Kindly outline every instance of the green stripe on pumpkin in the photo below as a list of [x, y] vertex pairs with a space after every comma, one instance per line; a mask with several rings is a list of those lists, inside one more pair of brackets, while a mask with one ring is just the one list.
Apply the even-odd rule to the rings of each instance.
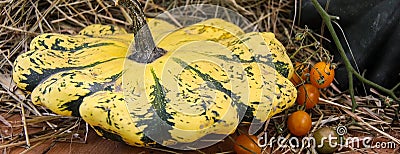
[[[247, 105], [240, 101], [238, 96], [230, 90], [224, 87], [223, 86], [220, 82], [210, 76], [209, 74], [205, 73], [204, 73], [193, 67], [189, 65], [185, 62], [182, 60], [177, 58], [173, 58], [174, 61], [179, 64], [185, 69], [189, 69], [192, 70], [197, 73], [198, 77], [199, 76], [205, 81], [211, 82], [213, 86], [209, 86], [210, 88], [215, 89], [226, 94], [228, 96], [233, 100], [232, 103], [235, 104], [236, 104], [238, 113], [242, 113], [245, 112], [243, 119], [240, 120], [242, 120], [249, 121], [254, 118], [253, 113], [255, 110], [254, 108]], [[219, 120], [215, 119], [214, 119], [215, 122]]]
[[[158, 116], [164, 121], [171, 126], [174, 126], [173, 120], [173, 118], [170, 113], [166, 112], [166, 105], [167, 101], [165, 98], [165, 92], [163, 87], [161, 84], [159, 79], [156, 75], [153, 69], [152, 68], [151, 72], [153, 76], [154, 82], [155, 80], [155, 85], [152, 85], [151, 88], [153, 88], [153, 91], [149, 94], [155, 98], [150, 102], [155, 110]], [[170, 118], [171, 120], [171, 121], [169, 120]]]

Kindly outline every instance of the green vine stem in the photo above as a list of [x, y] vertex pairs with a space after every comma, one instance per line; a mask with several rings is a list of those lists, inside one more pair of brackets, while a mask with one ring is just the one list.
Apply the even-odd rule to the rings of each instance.
[[127, 58], [135, 61], [139, 63], [150, 63], [152, 62], [166, 53], [166, 51], [160, 48], [156, 47], [151, 33], [149, 28], [142, 8], [138, 0], [114, 0], [116, 5], [120, 5], [128, 9], [130, 17], [133, 19], [131, 30], [134, 34], [134, 42], [132, 42], [129, 48], [129, 52], [132, 54]]
[[333, 27], [331, 22], [332, 16], [329, 15], [316, 0], [312, 0], [312, 2], [314, 6], [319, 13], [327, 27], [330, 33], [331, 34], [337, 48], [338, 48], [340, 55], [342, 58], [348, 73], [349, 85], [349, 90], [352, 101], [352, 111], [354, 112], [357, 105], [355, 101], [354, 95], [353, 82], [353, 75], [361, 81], [380, 91], [385, 93], [397, 101], [400, 101], [400, 98], [395, 95], [395, 89], [398, 88], [400, 83], [395, 86], [391, 89], [388, 89], [381, 86], [365, 78], [357, 72], [351, 64], [345, 53], [345, 52]]
[[306, 48], [318, 45], [318, 43], [316, 42], [312, 43], [307, 45], [301, 46], [290, 56], [290, 59], [294, 59], [295, 57], [300, 51], [301, 50], [305, 48]]

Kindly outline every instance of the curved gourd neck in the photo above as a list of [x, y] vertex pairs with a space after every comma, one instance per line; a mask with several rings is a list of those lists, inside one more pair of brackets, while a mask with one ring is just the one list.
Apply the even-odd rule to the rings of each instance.
[[146, 21], [146, 17], [145, 16], [139, 1], [137, 0], [115, 0], [116, 4], [124, 7], [128, 9], [130, 17], [133, 19], [133, 24], [132, 22], [131, 30], [134, 34], [134, 40], [131, 44], [129, 48], [129, 53], [132, 53], [127, 58], [140, 63], [150, 63], [162, 56], [167, 52], [160, 48], [156, 47], [155, 43], [148, 25]]

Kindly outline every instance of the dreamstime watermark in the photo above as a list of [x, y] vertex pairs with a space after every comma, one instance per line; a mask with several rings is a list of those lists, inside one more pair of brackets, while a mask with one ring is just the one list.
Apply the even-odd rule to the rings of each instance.
[[265, 132], [263, 136], [259, 137], [257, 142], [259, 147], [267, 147], [267, 146], [271, 147], [275, 145], [279, 147], [302, 148], [313, 148], [317, 147], [320, 148], [327, 145], [332, 148], [338, 148], [338, 150], [345, 148], [359, 148], [382, 149], [393, 149], [397, 148], [397, 144], [391, 141], [383, 142], [372, 142], [375, 140], [371, 137], [342, 137], [347, 134], [347, 128], [344, 126], [337, 126], [336, 133], [340, 136], [338, 137], [330, 134], [326, 137], [322, 137], [318, 143], [317, 139], [313, 137], [304, 137], [300, 139], [296, 137], [285, 138], [281, 136], [268, 138], [268, 133]]

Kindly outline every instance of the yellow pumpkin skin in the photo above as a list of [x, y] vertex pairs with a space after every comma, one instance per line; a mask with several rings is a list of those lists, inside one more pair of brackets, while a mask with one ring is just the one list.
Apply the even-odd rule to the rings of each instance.
[[[69, 116], [80, 116], [95, 129], [99, 135], [135, 146], [148, 146], [156, 143], [147, 136], [154, 131], [161, 134], [162, 145], [170, 145], [193, 142], [208, 134], [228, 134], [232, 133], [240, 121], [237, 113], [246, 112], [244, 116], [250, 119], [254, 118], [258, 122], [262, 122], [285, 109], [293, 105], [297, 91], [290, 81], [286, 77], [290, 76], [290, 62], [283, 50], [267, 52], [274, 49], [261, 33], [251, 33], [245, 34], [240, 28], [220, 19], [212, 19], [203, 22], [173, 31], [159, 27], [174, 27], [162, 21], [152, 29], [150, 25], [151, 30], [159, 47], [168, 50], [167, 54], [149, 64], [142, 64], [131, 61], [125, 58], [133, 36], [121, 30], [117, 33], [108, 32], [104, 34], [99, 31], [112, 29], [98, 25], [86, 27], [79, 35], [71, 36], [48, 34], [44, 34], [36, 39], [46, 43], [33, 42], [32, 49], [28, 55], [21, 55], [15, 63], [14, 79], [19, 87], [32, 91], [32, 99], [35, 104], [45, 106], [57, 114]], [[281, 72], [274, 69], [274, 62], [281, 61], [287, 62], [287, 76], [281, 76]], [[55, 44], [59, 39], [68, 40], [57, 44], [63, 51], [48, 49], [42, 44]], [[100, 42], [111, 43], [104, 46], [85, 48], [75, 48]], [[212, 106], [205, 110], [197, 100], [203, 99]], [[157, 124], [163, 121], [172, 127], [165, 127]], [[51, 59], [51, 63], [40, 63], [42, 59]], [[26, 81], [31, 78], [38, 78], [30, 84]], [[278, 53], [284, 56], [273, 56]], [[181, 94], [186, 97], [175, 97]], [[46, 75], [34, 76], [41, 73]], [[53, 38], [45, 35], [53, 35]]]
[[[38, 36], [33, 39], [30, 45], [31, 50], [17, 57], [16, 61], [14, 62], [13, 79], [21, 89], [32, 91], [32, 100], [34, 104], [45, 106], [57, 114], [67, 116], [79, 116], [78, 110], [83, 98], [101, 89], [100, 87], [107, 88], [106, 84], [115, 80], [121, 75], [125, 57], [127, 53], [127, 49], [133, 38], [133, 34], [128, 34], [124, 29], [109, 25], [99, 25], [95, 24], [87, 27], [79, 32], [80, 35], [71, 36], [59, 34], [43, 34]], [[160, 38], [176, 27], [164, 21], [154, 19], [149, 24], [149, 28], [155, 32], [155, 37]]]
[[46, 79], [33, 90], [31, 96], [32, 102], [36, 105], [41, 105], [45, 106], [57, 114], [67, 116], [75, 116], [80, 117], [79, 108], [84, 98], [98, 91], [105, 90], [115, 90], [115, 81], [122, 76], [122, 69], [125, 59], [119, 58], [84, 69], [63, 71], [52, 75]]
[[[44, 79], [55, 73], [68, 70], [81, 69], [109, 61], [113, 59], [122, 58], [126, 57], [127, 52], [127, 48], [133, 40], [133, 34], [129, 34], [122, 28], [111, 25], [103, 25], [95, 24], [87, 27], [80, 31], [77, 35], [73, 36], [49, 33], [43, 34], [36, 37], [30, 42], [30, 51], [29, 51], [18, 56], [14, 63], [13, 79], [21, 89], [31, 91]], [[155, 19], [154, 20], [150, 19], [149, 27], [154, 34], [154, 38], [160, 39], [169, 32], [178, 28], [164, 21]]]
[[278, 40], [276, 39], [274, 34], [270, 32], [263, 32], [259, 33], [261, 34], [268, 47], [272, 57], [273, 57], [272, 61], [274, 64], [275, 69], [277, 69], [279, 73], [289, 79], [291, 79], [294, 73], [294, 68], [289, 56], [287, 55], [286, 50], [282, 43]]
[[84, 102], [80, 107], [81, 115], [83, 119], [88, 120], [88, 123], [93, 127], [97, 134], [103, 137], [117, 141], [123, 142], [135, 146], [148, 146], [153, 145], [156, 143], [145, 137], [143, 132], [136, 126], [137, 122], [134, 118], [131, 118], [130, 114], [126, 107], [126, 102], [125, 102], [123, 93], [119, 92], [103, 91], [99, 91], [92, 95], [85, 97]]
[[[13, 73], [13, 78], [19, 87], [25, 90], [31, 91], [44, 79], [55, 73], [68, 70], [79, 69], [92, 66], [109, 61], [116, 58], [124, 58], [127, 52], [115, 52], [118, 51], [124, 51], [130, 45], [123, 42], [98, 38], [90, 38], [82, 36], [68, 36], [57, 34], [42, 34], [34, 39], [31, 45], [31, 50], [17, 57], [15, 63]], [[44, 42], [42, 43], [36, 43], [38, 42]], [[64, 40], [66, 41], [59, 41]]]

